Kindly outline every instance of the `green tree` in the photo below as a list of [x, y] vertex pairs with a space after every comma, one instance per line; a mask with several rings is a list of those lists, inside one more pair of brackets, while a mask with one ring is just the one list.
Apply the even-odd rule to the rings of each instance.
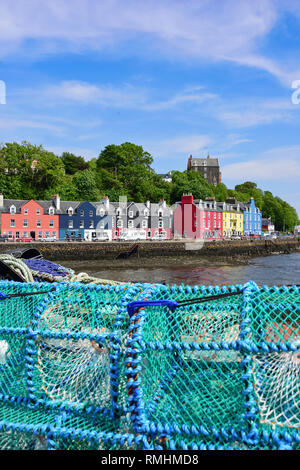
[[67, 152], [63, 152], [61, 156], [61, 159], [64, 165], [66, 174], [73, 175], [78, 171], [87, 169], [89, 166], [88, 162], [85, 162], [84, 158], [80, 156], [75, 156], [74, 154]]
[[198, 171], [187, 171], [187, 170], [183, 172], [174, 172], [172, 179], [170, 195], [171, 203], [175, 203], [176, 201], [180, 201], [182, 194], [187, 193], [193, 194], [194, 198], [203, 200], [207, 197], [213, 197], [214, 193], [212, 188]]
[[93, 172], [90, 170], [86, 170], [82, 171], [76, 172], [73, 178], [73, 184], [76, 189], [76, 199], [81, 200], [98, 201], [100, 198], [100, 192], [97, 186], [95, 178]]

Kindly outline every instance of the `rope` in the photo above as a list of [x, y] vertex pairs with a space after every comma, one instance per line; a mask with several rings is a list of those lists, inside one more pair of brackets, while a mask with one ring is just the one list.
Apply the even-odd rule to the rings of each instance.
[[34, 282], [34, 280], [32, 272], [28, 266], [22, 261], [18, 259], [11, 255], [5, 254], [1, 254], [0, 256], [0, 260], [2, 261], [17, 272], [25, 281], [26, 282]]
[[[13, 269], [23, 278], [25, 282], [33, 282], [37, 279], [48, 282], [78, 282], [86, 284], [90, 284], [91, 283], [99, 285], [125, 285], [127, 283], [110, 280], [102, 279], [90, 276], [87, 273], [83, 272], [77, 274], [72, 270], [48, 261], [44, 259], [42, 265], [40, 260], [26, 260], [26, 264], [22, 259], [18, 259], [11, 255], [5, 254], [1, 254], [0, 259], [8, 266]], [[44, 270], [50, 271], [50, 267], [53, 272], [65, 272], [65, 275], [54, 275], [49, 272], [41, 271], [34, 269], [30, 269], [34, 267], [34, 263], [38, 267], [37, 263], [41, 264], [40, 268]], [[53, 270], [53, 266], [55, 266], [56, 270]], [[47, 270], [47, 264], [49, 265]]]

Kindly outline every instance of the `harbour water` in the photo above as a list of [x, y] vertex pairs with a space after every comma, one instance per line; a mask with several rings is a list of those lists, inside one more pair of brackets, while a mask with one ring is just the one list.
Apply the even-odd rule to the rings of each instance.
[[202, 262], [195, 259], [182, 262], [178, 261], [175, 263], [162, 257], [160, 267], [156, 262], [154, 267], [148, 264], [143, 266], [140, 259], [138, 265], [126, 266], [116, 264], [101, 266], [101, 261], [82, 260], [72, 261], [66, 261], [60, 264], [74, 269], [76, 273], [81, 272], [85, 272], [92, 276], [100, 278], [126, 282], [142, 282], [174, 284], [205, 285], [231, 285], [244, 283], [250, 280], [254, 281], [259, 285], [281, 285], [300, 284], [300, 252], [290, 254], [276, 255], [251, 259], [249, 264], [222, 264], [213, 261], [204, 265]]

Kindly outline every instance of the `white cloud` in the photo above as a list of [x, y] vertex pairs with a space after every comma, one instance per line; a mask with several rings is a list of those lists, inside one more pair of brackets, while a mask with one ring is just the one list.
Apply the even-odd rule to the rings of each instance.
[[[26, 49], [26, 40], [31, 40], [30, 50], [37, 50], [41, 53], [66, 51], [79, 52], [87, 48], [96, 50], [113, 49], [129, 40], [142, 43], [139, 52], [144, 54], [152, 50], [156, 54], [166, 54], [186, 60], [190, 58], [202, 58], [212, 61], [233, 61], [239, 64], [259, 68], [277, 77], [285, 83], [290, 82], [291, 78], [295, 79], [295, 73], [285, 71], [283, 64], [259, 54], [260, 43], [270, 32], [283, 12], [287, 9], [293, 14], [298, 15], [299, 9], [296, 2], [271, 0], [222, 0], [201, 1], [197, 0], [182, 1], [176, 0], [149, 0], [145, 3], [138, 0], [104, 0], [100, 2], [96, 0], [53, 0], [49, 2], [45, 0], [2, 0], [0, 7], [0, 51], [9, 53], [22, 47]], [[87, 92], [78, 90], [79, 94]]]
[[246, 179], [261, 182], [270, 182], [274, 181], [284, 183], [282, 182], [299, 181], [300, 179], [300, 145], [296, 146], [275, 148], [264, 152], [255, 159], [245, 161], [226, 165], [222, 168], [222, 174], [225, 179], [232, 181], [242, 181]]

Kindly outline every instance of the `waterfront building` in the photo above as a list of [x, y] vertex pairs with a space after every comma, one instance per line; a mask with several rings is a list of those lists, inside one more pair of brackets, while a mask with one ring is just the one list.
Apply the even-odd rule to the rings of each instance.
[[271, 218], [262, 218], [262, 232], [266, 234], [271, 234], [275, 232], [275, 226], [273, 222], [272, 224]]
[[207, 182], [216, 186], [221, 182], [221, 173], [218, 158], [211, 158], [208, 154], [207, 158], [202, 158], [194, 157], [190, 155], [187, 166], [187, 170], [189, 171], [191, 170], [200, 172]]
[[165, 201], [161, 201], [158, 203], [151, 203], [148, 200], [146, 203], [124, 202], [118, 203], [111, 203], [114, 209], [113, 222], [112, 221], [113, 229], [112, 239], [125, 239], [129, 240], [138, 239], [142, 239], [146, 240], [155, 237], [165, 239], [167, 240], [172, 238], [172, 218], [171, 209], [166, 205]]
[[181, 202], [176, 204], [173, 216], [174, 232], [174, 238], [200, 239], [205, 240], [219, 240], [222, 236], [222, 211], [217, 207], [217, 203], [213, 200], [194, 200], [192, 194], [186, 194], [181, 197]]
[[222, 238], [223, 228], [223, 219], [222, 210], [218, 207], [217, 203], [214, 198], [207, 198], [205, 201], [199, 200], [198, 203], [202, 216], [203, 223], [201, 224], [202, 228], [200, 232], [200, 238], [205, 239], [218, 240]]
[[262, 235], [262, 214], [258, 207], [256, 207], [255, 203], [254, 198], [251, 198], [249, 202], [245, 203], [240, 203], [241, 210], [243, 210], [244, 216], [244, 235]]
[[295, 237], [296, 236], [300, 236], [300, 225], [296, 226], [295, 225], [294, 232]]
[[59, 215], [54, 200], [46, 201], [23, 200], [5, 199], [0, 194], [0, 209], [1, 223], [0, 227], [2, 235], [7, 235], [10, 240], [15, 240], [19, 238], [26, 238], [30, 237], [35, 240], [50, 237], [55, 237], [57, 240], [59, 236]]
[[192, 194], [185, 194], [181, 196], [181, 201], [175, 204], [175, 208], [173, 212], [173, 227], [174, 239], [178, 238], [195, 239], [200, 239], [203, 228], [203, 217], [201, 217], [201, 210], [195, 202]]
[[110, 240], [112, 239], [112, 216], [109, 212], [109, 200], [103, 200], [98, 203], [86, 201], [82, 202], [66, 201], [61, 201], [61, 209], [59, 217], [59, 224], [60, 240], [70, 239], [84, 239], [90, 241], [97, 238], [104, 238]]
[[237, 202], [235, 199], [229, 198], [224, 202], [218, 202], [217, 206], [222, 212], [222, 228], [223, 232], [222, 234], [223, 238], [229, 238], [235, 235], [240, 236], [244, 235], [244, 214], [241, 207], [241, 203]]

